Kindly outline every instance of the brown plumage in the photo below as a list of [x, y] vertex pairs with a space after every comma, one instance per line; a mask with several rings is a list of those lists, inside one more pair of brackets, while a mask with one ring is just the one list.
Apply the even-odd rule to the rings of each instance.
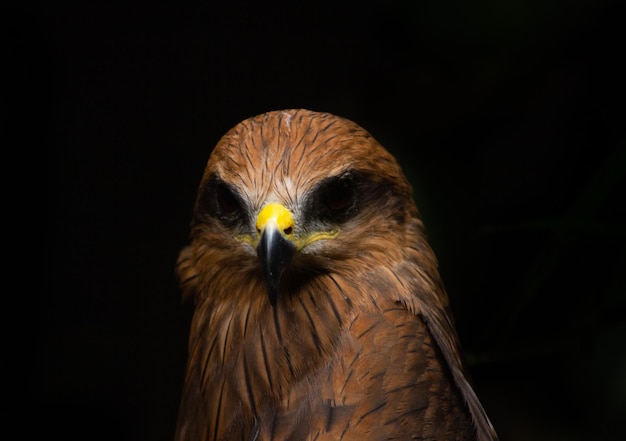
[[466, 376], [458, 340], [434, 254], [428, 244], [410, 186], [396, 160], [362, 128], [348, 120], [330, 114], [299, 110], [269, 112], [241, 122], [223, 137], [212, 152], [200, 184], [191, 226], [190, 243], [180, 254], [176, 268], [184, 295], [194, 299], [195, 309], [190, 332], [189, 355], [176, 433], [176, 440], [493, 440], [498, 439]]

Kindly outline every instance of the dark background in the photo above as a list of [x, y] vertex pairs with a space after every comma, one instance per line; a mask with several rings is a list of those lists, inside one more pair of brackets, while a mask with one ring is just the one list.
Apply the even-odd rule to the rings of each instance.
[[[26, 430], [60, 434], [72, 439], [172, 440], [184, 367], [190, 308], [182, 305], [173, 269], [178, 252], [185, 243], [196, 187], [212, 147], [229, 128], [245, 118], [270, 110], [301, 107], [340, 114], [359, 123], [399, 158], [412, 183], [451, 298], [461, 340], [468, 357], [478, 393], [503, 440], [578, 440], [610, 438], [620, 431], [626, 412], [626, 220], [624, 216], [626, 156], [623, 55], [623, 16], [608, 1], [457, 1], [385, 2], [375, 5], [322, 2], [195, 2], [185, 5], [98, 2], [3, 9], [5, 74], [2, 125], [7, 148], [26, 157], [23, 181], [40, 185], [25, 198], [45, 236], [45, 247], [29, 248], [34, 294], [26, 293], [30, 320], [35, 320], [32, 360], [27, 357], [28, 399], [41, 416]], [[44, 274], [40, 286], [34, 283], [37, 272]]]

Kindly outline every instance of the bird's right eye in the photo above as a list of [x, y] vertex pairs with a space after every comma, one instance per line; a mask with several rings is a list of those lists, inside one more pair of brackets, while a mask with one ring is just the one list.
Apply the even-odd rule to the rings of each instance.
[[227, 185], [223, 183], [219, 183], [216, 187], [215, 191], [215, 195], [217, 206], [218, 212], [220, 216], [229, 217], [233, 217], [237, 215], [240, 211], [241, 207], [237, 196], [233, 192]]
[[199, 208], [201, 212], [218, 219], [227, 225], [234, 224], [245, 215], [245, 212], [240, 198], [234, 190], [226, 183], [217, 179], [210, 182], [207, 187], [202, 198], [199, 202], [200, 204]]

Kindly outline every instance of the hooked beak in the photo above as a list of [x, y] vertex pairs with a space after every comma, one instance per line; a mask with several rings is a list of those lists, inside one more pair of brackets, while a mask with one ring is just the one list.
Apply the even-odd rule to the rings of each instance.
[[279, 285], [282, 274], [294, 257], [297, 247], [293, 240], [294, 230], [293, 216], [284, 206], [273, 202], [262, 209], [257, 218], [256, 226], [260, 239], [256, 250], [262, 266], [269, 299], [272, 306], [276, 306], [279, 290]]

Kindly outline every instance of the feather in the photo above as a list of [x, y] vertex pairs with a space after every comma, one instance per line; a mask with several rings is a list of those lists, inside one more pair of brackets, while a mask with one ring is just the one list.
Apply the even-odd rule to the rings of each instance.
[[[196, 302], [189, 336], [189, 351], [175, 440], [371, 440], [404, 439], [439, 440], [498, 440], [494, 428], [472, 387], [434, 254], [427, 241], [424, 227], [412, 197], [412, 189], [396, 160], [365, 130], [353, 122], [331, 114], [297, 109], [265, 113], [245, 120], [226, 133], [213, 150], [200, 181], [191, 224], [190, 242], [180, 253], [176, 268], [183, 296]], [[264, 272], [260, 261], [281, 253], [256, 253], [262, 236], [267, 247], [289, 242], [296, 256], [280, 262], [278, 274]], [[277, 204], [290, 221], [277, 231], [284, 237], [275, 243], [265, 235], [266, 221], [275, 229], [272, 218], [258, 215], [269, 203]], [[275, 304], [268, 297], [266, 277], [275, 277], [279, 287]]]

